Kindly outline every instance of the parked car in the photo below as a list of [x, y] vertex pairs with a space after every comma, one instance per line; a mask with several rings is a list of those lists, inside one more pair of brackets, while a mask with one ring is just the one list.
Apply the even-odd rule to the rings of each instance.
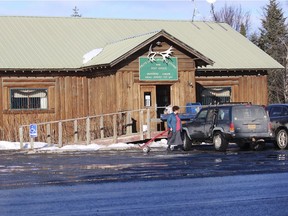
[[274, 145], [280, 149], [288, 149], [288, 104], [272, 104], [267, 107], [267, 108], [270, 118], [272, 130], [274, 137]]
[[255, 150], [260, 150], [265, 146], [265, 142], [272, 139], [272, 134], [269, 116], [263, 106], [247, 104], [241, 104], [233, 105], [224, 105], [204, 107], [200, 111], [192, 121], [185, 124], [183, 124], [183, 128], [184, 150], [190, 150], [193, 145], [201, 144], [203, 142], [213, 143], [216, 150], [220, 151], [224, 151], [227, 149], [229, 142], [234, 142], [238, 144], [241, 149], [247, 148], [251, 148]]

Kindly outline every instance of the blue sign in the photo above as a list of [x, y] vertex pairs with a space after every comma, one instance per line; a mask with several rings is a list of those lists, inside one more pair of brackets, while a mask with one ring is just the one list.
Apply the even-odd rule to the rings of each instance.
[[37, 125], [35, 124], [30, 124], [30, 128], [29, 133], [30, 137], [33, 137], [31, 138], [36, 137], [37, 137]]

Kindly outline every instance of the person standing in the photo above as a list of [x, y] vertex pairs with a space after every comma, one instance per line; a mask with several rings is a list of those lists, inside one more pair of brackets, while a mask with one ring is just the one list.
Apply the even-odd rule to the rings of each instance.
[[182, 123], [180, 118], [178, 114], [180, 109], [179, 106], [173, 106], [172, 109], [172, 113], [168, 115], [167, 124], [169, 131], [169, 133], [173, 133], [172, 134], [168, 140], [168, 145], [167, 150], [170, 150], [171, 145], [176, 145], [179, 149], [183, 150], [183, 142], [181, 134], [182, 128]]

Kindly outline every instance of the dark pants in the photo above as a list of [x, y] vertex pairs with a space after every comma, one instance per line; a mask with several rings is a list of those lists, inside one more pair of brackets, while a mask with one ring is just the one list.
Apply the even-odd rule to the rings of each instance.
[[172, 132], [172, 136], [169, 138], [168, 139], [168, 145], [183, 145], [183, 139], [182, 141], [181, 131], [175, 131], [177, 132]]

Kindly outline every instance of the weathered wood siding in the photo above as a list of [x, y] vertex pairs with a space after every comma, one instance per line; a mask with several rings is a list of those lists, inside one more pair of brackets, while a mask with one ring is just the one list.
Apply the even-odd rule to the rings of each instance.
[[[42, 73], [40, 77], [23, 74], [23, 76], [10, 76], [0, 77], [0, 111], [0, 128], [1, 130], [0, 139], [4, 138], [3, 131], [15, 131], [12, 133], [17, 133], [19, 125], [33, 123], [75, 118], [122, 111], [142, 109], [141, 102], [141, 86], [170, 85], [171, 98], [171, 103], [180, 106], [184, 106], [189, 102], [196, 102], [196, 82], [204, 86], [232, 86], [232, 102], [241, 102], [245, 101], [257, 104], [266, 105], [268, 100], [267, 91], [267, 76], [238, 76], [216, 77], [195, 77], [195, 63], [192, 56], [185, 51], [173, 44], [173, 56], [178, 58], [178, 81], [139, 81], [139, 56], [148, 56], [149, 45], [143, 50], [136, 53], [131, 53], [131, 56], [124, 61], [118, 69], [106, 71], [93, 70], [86, 73], [86, 75], [72, 72], [66, 75], [52, 76], [47, 72], [46, 77]], [[18, 111], [10, 109], [10, 88], [48, 88], [48, 110], [31, 111], [27, 110]], [[167, 50], [172, 44], [164, 41], [161, 47], [154, 47], [153, 50], [159, 52]], [[139, 121], [139, 116], [136, 114], [132, 117]], [[13, 136], [7, 132], [6, 138], [10, 138]]]
[[227, 77], [196, 77], [196, 82], [200, 83], [203, 87], [216, 86], [231, 87], [232, 89], [231, 102], [250, 102], [254, 104], [263, 105], [267, 105], [268, 101], [267, 89], [267, 76], [231, 76]]
[[[178, 58], [178, 81], [139, 81], [139, 56], [135, 56], [133, 61], [132, 61], [122, 68], [120, 69], [116, 79], [118, 83], [119, 87], [116, 91], [123, 95], [121, 97], [126, 99], [123, 102], [119, 101], [117, 109], [129, 110], [127, 109], [139, 109], [141, 108], [139, 99], [141, 98], [140, 91], [140, 85], [171, 85], [171, 104], [177, 104], [180, 106], [185, 106], [187, 102], [192, 102], [196, 100], [195, 79], [195, 63], [193, 59], [174, 47], [173, 52], [173, 56]], [[168, 49], [172, 45], [167, 43], [162, 43], [162, 46], [153, 48], [153, 50], [158, 52], [162, 52]], [[148, 47], [147, 51], [140, 56], [146, 57], [148, 53]]]
[[[0, 94], [1, 106], [1, 111], [0, 115], [1, 123], [0, 127], [1, 131], [1, 139], [10, 140], [16, 140], [18, 136], [19, 125], [24, 124], [28, 124], [36, 122], [40, 122], [50, 120], [54, 120], [56, 112], [55, 107], [55, 90], [56, 80], [55, 78], [31, 77], [15, 77], [12, 76], [8, 77], [1, 77], [1, 90]], [[10, 97], [10, 88], [48, 88], [48, 99], [49, 109], [47, 110], [31, 111], [33, 110], [11, 110]]]
[[62, 119], [66, 119], [86, 116], [89, 115], [89, 99], [88, 101], [89, 96], [88, 91], [89, 91], [88, 84], [88, 80], [86, 77], [68, 76], [66, 77], [57, 77], [56, 79], [55, 94], [55, 98], [54, 98], [56, 106], [55, 112], [56, 116], [55, 117], [57, 120]]

